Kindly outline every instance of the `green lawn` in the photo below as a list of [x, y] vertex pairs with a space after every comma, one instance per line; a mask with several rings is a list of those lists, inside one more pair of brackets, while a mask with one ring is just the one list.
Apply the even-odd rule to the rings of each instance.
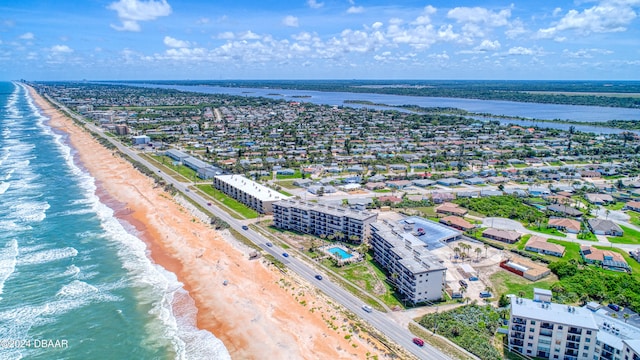
[[609, 210], [616, 210], [614, 211], [620, 210], [624, 208], [625, 204], [624, 202], [615, 202], [617, 203], [609, 204], [605, 205], [604, 207]]
[[511, 165], [515, 168], [525, 168], [529, 166], [530, 165], [524, 164], [516, 163]]
[[551, 166], [560, 166], [565, 165], [561, 162], [559, 161], [551, 161], [553, 162], [549, 162], [547, 163]]
[[294, 185], [293, 184], [293, 180], [280, 180], [282, 181], [277, 181], [274, 183], [284, 188], [291, 189], [296, 189], [300, 188]]
[[502, 294], [513, 294], [518, 295], [520, 291], [524, 291], [524, 298], [533, 298], [533, 288], [551, 289], [552, 285], [558, 280], [553, 274], [543, 279], [533, 282], [530, 281], [522, 277], [504, 270], [499, 270], [490, 277], [492, 288], [496, 290], [495, 298]]
[[533, 231], [542, 233], [555, 236], [561, 237], [565, 237], [567, 236], [563, 232], [559, 231], [555, 228], [547, 228], [547, 226], [543, 224], [539, 227], [538, 227], [534, 225], [527, 226], [526, 228]]
[[633, 211], [629, 211], [625, 212], [630, 216], [630, 218], [629, 222], [637, 226], [640, 226], [640, 213]]
[[295, 170], [295, 173], [292, 175], [288, 175], [276, 174], [276, 179], [281, 180], [289, 179], [293, 179], [302, 178], [302, 172], [299, 170]]
[[577, 238], [581, 240], [594, 241], [598, 241], [596, 235], [589, 231], [585, 232], [587, 233], [579, 233], [577, 236]]
[[376, 189], [374, 190], [373, 191], [373, 192], [378, 193], [389, 193], [393, 191], [389, 189]]
[[[562, 259], [568, 261], [573, 259], [578, 261], [581, 260], [580, 249], [580, 244], [572, 242], [552, 239], [548, 239], [548, 242], [564, 246], [565, 248], [565, 254]], [[549, 259], [559, 259], [559, 258], [551, 256], [550, 255]]]
[[212, 185], [206, 184], [201, 184], [196, 187], [213, 198], [220, 204], [225, 206], [230, 209], [244, 217], [246, 219], [250, 219], [257, 218], [258, 214], [255, 210], [251, 209], [245, 205], [230, 197], [220, 191], [212, 187]]
[[620, 225], [620, 226], [624, 232], [624, 235], [620, 237], [614, 236], [606, 238], [612, 243], [631, 244], [640, 244], [640, 231], [635, 230], [625, 226]]

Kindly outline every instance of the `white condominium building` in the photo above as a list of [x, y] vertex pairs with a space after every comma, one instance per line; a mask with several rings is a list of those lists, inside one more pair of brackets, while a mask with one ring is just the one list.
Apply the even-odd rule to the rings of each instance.
[[441, 265], [439, 259], [428, 250], [426, 243], [419, 239], [410, 232], [406, 231], [400, 224], [394, 226], [387, 222], [376, 222], [371, 225], [371, 238], [370, 242], [374, 252], [374, 259], [386, 269], [396, 284], [396, 289], [401, 295], [403, 299], [414, 304], [441, 299], [447, 269]]
[[316, 235], [333, 235], [338, 234], [342, 236], [341, 240], [357, 243], [360, 243], [369, 236], [369, 224], [373, 223], [377, 217], [376, 213], [365, 211], [357, 211], [344, 208], [308, 202], [298, 201], [290, 199], [277, 202], [273, 204], [273, 217], [274, 225], [278, 228]]
[[587, 307], [577, 307], [548, 302], [537, 301], [511, 296], [511, 317], [509, 323], [508, 336], [510, 349], [531, 357], [566, 360], [638, 360], [640, 351], [640, 329], [623, 321], [610, 316], [605, 308], [598, 309], [594, 311]]
[[241, 175], [219, 175], [214, 177], [213, 182], [213, 186], [224, 193], [262, 214], [272, 214], [272, 203], [288, 198], [286, 196], [251, 180]]

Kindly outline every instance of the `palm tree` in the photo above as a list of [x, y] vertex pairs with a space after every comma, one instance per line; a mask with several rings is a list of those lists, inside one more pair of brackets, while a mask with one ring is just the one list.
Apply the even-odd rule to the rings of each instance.
[[455, 255], [459, 257], [460, 255], [461, 249], [459, 247], [455, 247], [454, 250]]
[[477, 255], [477, 259], [479, 262], [479, 257], [482, 251], [481, 248], [477, 247], [474, 251], [475, 251]]
[[624, 313], [623, 316], [625, 322], [625, 324], [630, 316], [628, 313]]
[[485, 259], [488, 255], [487, 254], [489, 245], [488, 244], [484, 244], [485, 252]]

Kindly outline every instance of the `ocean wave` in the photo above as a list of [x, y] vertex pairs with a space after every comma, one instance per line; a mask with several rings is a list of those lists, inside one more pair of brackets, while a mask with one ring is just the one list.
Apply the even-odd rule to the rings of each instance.
[[[18, 244], [17, 240], [13, 239], [6, 244], [4, 248], [0, 248], [0, 295], [2, 294], [5, 282], [15, 271], [16, 261], [18, 254]], [[2, 300], [1, 296], [0, 300]]]
[[66, 247], [64, 248], [60, 248], [44, 250], [24, 255], [24, 257], [22, 253], [18, 258], [18, 265], [33, 265], [46, 263], [74, 257], [78, 255], [78, 251], [72, 247]]
[[5, 193], [9, 188], [10, 187], [10, 183], [8, 182], [0, 181], [0, 195]]
[[[47, 118], [39, 113], [27, 91], [25, 96], [39, 118], [37, 123], [54, 141], [74, 178], [83, 191], [81, 193], [98, 217], [108, 243], [115, 247], [123, 267], [128, 273], [128, 279], [113, 286], [129, 286], [135, 289], [134, 293], [139, 303], [151, 304], [154, 321], [149, 321], [149, 334], [147, 338], [151, 341], [171, 341], [178, 359], [192, 358], [199, 359], [230, 359], [228, 352], [220, 340], [208, 331], [197, 329], [194, 321], [175, 317], [180, 315], [173, 312], [174, 300], [178, 294], [188, 296], [181, 283], [177, 281], [174, 274], [151, 262], [147, 255], [147, 248], [143, 241], [127, 232], [114, 215], [113, 211], [101, 202], [95, 193], [96, 189], [95, 181], [90, 175], [75, 164], [72, 154], [74, 150], [65, 143], [64, 137], [54, 132], [45, 122]], [[64, 295], [81, 293], [94, 294], [92, 288], [78, 282], [64, 291]], [[194, 305], [190, 304], [193, 314], [197, 311]], [[200, 345], [199, 341], [207, 341]], [[81, 274], [85, 271], [82, 267]]]

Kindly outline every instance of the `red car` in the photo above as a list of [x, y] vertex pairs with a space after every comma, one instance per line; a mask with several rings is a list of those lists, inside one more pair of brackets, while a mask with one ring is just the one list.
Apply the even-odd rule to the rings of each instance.
[[422, 339], [418, 338], [413, 338], [413, 342], [417, 345], [422, 347], [423, 345], [424, 347], [424, 341]]

